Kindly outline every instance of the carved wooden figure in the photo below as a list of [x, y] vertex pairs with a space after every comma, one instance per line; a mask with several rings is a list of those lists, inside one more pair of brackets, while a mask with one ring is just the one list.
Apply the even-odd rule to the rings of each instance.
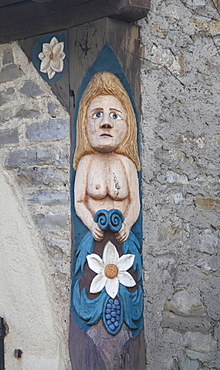
[[83, 94], [79, 106], [77, 121], [77, 128], [76, 147], [73, 166], [76, 171], [74, 189], [74, 205], [76, 214], [86, 227], [86, 231], [75, 251], [73, 262], [73, 276], [71, 306], [70, 343], [70, 353], [73, 370], [105, 370], [132, 369], [139, 370], [144, 369], [143, 328], [142, 311], [143, 307], [141, 245], [132, 229], [139, 216], [140, 208], [139, 182], [137, 173], [140, 169], [137, 141], [137, 124], [132, 104], [127, 92], [117, 77], [110, 72], [100, 72], [93, 76]]

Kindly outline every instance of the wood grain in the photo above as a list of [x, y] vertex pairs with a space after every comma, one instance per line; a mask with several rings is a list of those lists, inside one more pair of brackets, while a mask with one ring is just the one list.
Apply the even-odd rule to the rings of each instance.
[[70, 87], [74, 92], [76, 97], [83, 79], [87, 71], [95, 61], [106, 42], [110, 45], [119, 61], [130, 84], [135, 100], [138, 111], [140, 114], [140, 88], [139, 77], [140, 69], [139, 46], [139, 27], [121, 21], [105, 18], [98, 21], [87, 23], [84, 25], [78, 27], [70, 28], [69, 35], [70, 44], [69, 49], [70, 53], [69, 58], [72, 62], [70, 69]]
[[38, 2], [32, 1], [22, 1], [17, 3], [16, 0], [11, 1], [3, 0], [2, 7], [0, 6], [0, 42], [2, 43], [25, 38], [46, 33], [58, 31], [79, 25], [106, 17], [109, 17], [123, 20], [127, 22], [132, 22], [147, 15], [150, 5], [150, 0], [90, 0], [82, 0], [77, 2], [70, 0], [58, 0]]

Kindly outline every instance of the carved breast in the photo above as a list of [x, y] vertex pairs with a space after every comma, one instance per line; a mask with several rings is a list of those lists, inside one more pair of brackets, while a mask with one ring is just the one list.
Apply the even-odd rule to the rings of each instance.
[[96, 161], [95, 157], [91, 165], [88, 176], [87, 192], [90, 197], [96, 200], [100, 200], [106, 198], [104, 197], [110, 196], [114, 200], [125, 200], [128, 196], [128, 187], [126, 175], [122, 161], [118, 159], [112, 158], [108, 158], [108, 160]]

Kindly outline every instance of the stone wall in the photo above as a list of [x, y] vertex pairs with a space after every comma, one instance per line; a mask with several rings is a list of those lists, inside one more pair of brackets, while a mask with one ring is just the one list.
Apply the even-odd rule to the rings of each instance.
[[[54, 370], [69, 369], [68, 360], [68, 331], [70, 276], [71, 246], [69, 184], [70, 152], [70, 117], [51, 91], [49, 87], [42, 79], [16, 43], [0, 45], [0, 120], [1, 206], [1, 270], [5, 276], [0, 281], [0, 289], [1, 295], [0, 312], [9, 326], [9, 334], [5, 337], [6, 349], [6, 370], [16, 369], [29, 370], [49, 369]], [[15, 347], [23, 351], [21, 359], [14, 359], [13, 354]]]
[[219, 187], [219, 152], [220, 132], [219, 128], [220, 86], [220, 2], [216, 0], [152, 0], [149, 16], [140, 22], [142, 38], [142, 142], [144, 241], [143, 251], [144, 269], [146, 351], [147, 370], [178, 370], [220, 369], [219, 344], [220, 336], [219, 329], [220, 301], [219, 266], [219, 212], [220, 208]]
[[[146, 370], [195, 370], [220, 368], [219, 343], [220, 338], [219, 323], [219, 211], [220, 207], [219, 188], [219, 90], [220, 4], [218, 0], [152, 0], [151, 9], [147, 18], [140, 21], [142, 42], [141, 58], [142, 62], [142, 114], [141, 135], [143, 182], [143, 253], [145, 302]], [[70, 369], [68, 358], [68, 328], [71, 248], [69, 184], [70, 148], [69, 127], [69, 116], [16, 43], [0, 45], [0, 116], [1, 210], [0, 225], [3, 235], [0, 269], [8, 278], [0, 281], [0, 295], [8, 299], [0, 299], [0, 315], [4, 316], [9, 326], [9, 333], [6, 337], [6, 368], [28, 370], [41, 370]], [[16, 347], [24, 351], [20, 360], [13, 358], [13, 352]]]

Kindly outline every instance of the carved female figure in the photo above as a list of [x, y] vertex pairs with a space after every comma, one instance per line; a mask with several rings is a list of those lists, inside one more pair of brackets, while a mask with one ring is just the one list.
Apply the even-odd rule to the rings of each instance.
[[113, 335], [118, 334], [124, 322], [135, 336], [143, 329], [142, 317], [142, 305], [141, 268], [140, 245], [131, 228], [138, 218], [140, 210], [139, 188], [137, 172], [140, 168], [137, 145], [137, 131], [135, 115], [129, 96], [120, 81], [112, 73], [102, 72], [96, 74], [90, 81], [81, 99], [77, 119], [77, 141], [74, 159], [74, 168], [76, 172], [74, 191], [74, 203], [75, 211], [89, 231], [81, 241], [75, 255], [75, 282], [73, 288], [72, 300], [75, 320], [80, 328], [89, 333], [89, 328], [100, 321], [101, 316], [106, 331]]
[[93, 219], [96, 212], [100, 209], [119, 209], [123, 214], [125, 218], [121, 229], [116, 235], [117, 241], [122, 242], [127, 239], [132, 226], [139, 216], [140, 207], [137, 172], [140, 168], [140, 164], [137, 149], [137, 132], [135, 115], [129, 98], [127, 93], [118, 79], [113, 75], [109, 73], [99, 73], [94, 76], [86, 90], [82, 98], [79, 111], [77, 123], [77, 146], [74, 159], [74, 168], [77, 169], [75, 185], [75, 209], [77, 214], [92, 233], [95, 240], [99, 241], [104, 238], [104, 233]]

